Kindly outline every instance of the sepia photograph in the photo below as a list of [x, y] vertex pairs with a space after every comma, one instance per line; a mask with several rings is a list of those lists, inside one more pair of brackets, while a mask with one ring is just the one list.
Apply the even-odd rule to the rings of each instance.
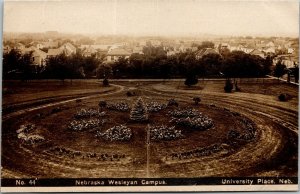
[[295, 0], [184, 0], [3, 0], [2, 56], [1, 187], [2, 192], [182, 192], [209, 191], [298, 191], [298, 107], [299, 77], [299, 2]]

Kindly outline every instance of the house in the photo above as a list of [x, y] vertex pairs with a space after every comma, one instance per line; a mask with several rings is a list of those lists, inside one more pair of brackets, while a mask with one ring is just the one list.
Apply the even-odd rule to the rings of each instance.
[[93, 55], [97, 53], [97, 50], [91, 46], [90, 46], [86, 48], [85, 48], [82, 53], [84, 55], [82, 56], [88, 57]]
[[249, 54], [259, 56], [263, 58], [265, 57], [265, 54], [261, 51], [257, 50], [259, 49], [254, 49], [254, 50], [249, 53]]
[[120, 48], [116, 48], [114, 49], [113, 49], [109, 51], [108, 50], [107, 57], [107, 62], [114, 62], [118, 60], [119, 58], [123, 57], [128, 59], [130, 57], [131, 53], [124, 49]]
[[4, 47], [3, 45], [3, 53], [9, 53], [11, 51], [11, 47], [9, 45], [5, 45]]
[[271, 41], [267, 43], [266, 46], [267, 47], [275, 47], [275, 45], [273, 41]]
[[58, 46], [58, 42], [56, 41], [54, 41], [50, 39], [46, 42], [43, 42], [39, 45], [36, 47], [45, 48], [57, 48]]
[[33, 64], [37, 66], [41, 66], [45, 65], [47, 56], [47, 53], [46, 53], [39, 49], [35, 49], [32, 54], [32, 58]]
[[143, 47], [139, 46], [135, 46], [133, 49], [132, 53], [143, 54], [144, 54], [143, 49]]
[[205, 48], [203, 49], [199, 50], [201, 51], [196, 52], [196, 59], [200, 59], [204, 56], [210, 54], [218, 54], [219, 56], [219, 54], [215, 49], [209, 48]]
[[21, 51], [25, 49], [25, 45], [21, 43], [17, 43], [14, 47], [15, 50]]
[[76, 54], [76, 47], [74, 46], [70, 43], [66, 43], [64, 44], [60, 47], [58, 48], [61, 49], [63, 52], [64, 53], [68, 56], [72, 54]]
[[54, 57], [63, 53], [63, 51], [62, 50], [58, 48], [59, 49], [49, 49], [47, 55], [47, 57]]

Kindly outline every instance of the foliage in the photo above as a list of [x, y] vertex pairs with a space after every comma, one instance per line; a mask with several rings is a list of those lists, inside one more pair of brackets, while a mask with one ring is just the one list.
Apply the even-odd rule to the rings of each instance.
[[108, 85], [109, 87], [109, 82], [107, 78], [104, 78], [103, 81], [103, 86], [107, 87]]
[[278, 96], [278, 99], [281, 101], [287, 101], [288, 96], [286, 94], [282, 93]]
[[138, 98], [136, 102], [134, 104], [131, 110], [130, 115], [130, 120], [137, 121], [147, 121], [148, 119], [148, 112], [146, 107], [142, 99], [143, 98]]
[[81, 131], [94, 128], [101, 126], [105, 123], [105, 120], [95, 119], [90, 119], [86, 120], [74, 120], [69, 123], [68, 128], [69, 129], [75, 131]]
[[169, 99], [168, 102], [167, 106], [174, 106], [178, 107], [179, 104], [178, 103], [175, 99]]
[[105, 101], [99, 101], [98, 106], [99, 106], [101, 110], [107, 106], [107, 102]]
[[193, 117], [200, 116], [201, 114], [201, 113], [194, 109], [193, 109], [187, 108], [189, 109], [178, 109], [170, 111], [167, 113], [173, 117], [180, 118]]
[[79, 111], [77, 111], [77, 112], [74, 116], [74, 118], [78, 119], [87, 118], [95, 116], [100, 117], [104, 116], [107, 113], [103, 112], [99, 112], [99, 110], [97, 109], [93, 109], [91, 108], [87, 109], [83, 108]]
[[117, 103], [107, 104], [107, 109], [120, 111], [125, 112], [129, 111], [130, 107], [129, 109], [129, 105], [125, 102], [119, 102]]
[[193, 118], [189, 117], [174, 118], [170, 121], [173, 122], [174, 122], [178, 125], [191, 128], [192, 129], [201, 130], [205, 130], [211, 128], [213, 126], [213, 122], [212, 119], [209, 118], [202, 115], [198, 115], [200, 116], [191, 117]]
[[189, 87], [193, 86], [191, 85], [196, 85], [198, 82], [198, 80], [196, 76], [192, 74], [189, 74], [189, 76], [188, 74], [184, 83], [186, 85]]
[[279, 78], [283, 76], [286, 72], [286, 66], [279, 60], [276, 64], [273, 72], [274, 76], [278, 77]]
[[131, 129], [124, 125], [118, 125], [110, 128], [104, 132], [103, 133], [99, 131], [98, 131], [96, 136], [99, 137], [100, 137], [106, 140], [113, 141], [126, 141], [130, 140], [133, 134]]
[[233, 87], [233, 85], [230, 79], [227, 79], [225, 83], [224, 90], [226, 93], [230, 93], [232, 91]]
[[171, 140], [183, 137], [182, 132], [181, 130], [177, 130], [176, 131], [175, 126], [170, 127], [163, 125], [159, 125], [161, 126], [150, 126], [149, 125], [148, 130], [150, 130], [150, 136], [151, 140]]
[[195, 104], [196, 105], [197, 105], [201, 102], [201, 98], [199, 97], [194, 97], [193, 100]]
[[159, 104], [161, 103], [151, 101], [151, 102], [146, 104], [147, 111], [150, 112], [159, 112], [159, 111], [164, 109], [168, 106], [165, 104]]

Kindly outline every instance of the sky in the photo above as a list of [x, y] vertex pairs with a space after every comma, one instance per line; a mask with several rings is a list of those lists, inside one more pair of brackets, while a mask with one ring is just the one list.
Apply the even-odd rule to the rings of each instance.
[[299, 5], [298, 0], [271, 0], [259, 1], [233, 0], [229, 1], [221, 0], [118, 0], [62, 0], [58, 1], [48, 0], [34, 1], [22, 0], [6, 0], [4, 3], [4, 32], [33, 32], [56, 31], [68, 33], [76, 33], [106, 35], [131, 35], [138, 36], [142, 35], [167, 36], [192, 36], [204, 34], [246, 36], [298, 36], [299, 26]]

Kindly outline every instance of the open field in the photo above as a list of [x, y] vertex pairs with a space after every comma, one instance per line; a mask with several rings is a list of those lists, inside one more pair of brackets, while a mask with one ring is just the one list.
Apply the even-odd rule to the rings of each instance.
[[[238, 81], [242, 92], [224, 93], [224, 80], [200, 80], [197, 86], [189, 88], [184, 87], [183, 81], [165, 81], [145, 80], [141, 81], [115, 80], [111, 87], [101, 87], [99, 82], [93, 81], [66, 83], [62, 86], [60, 82], [40, 82], [20, 84], [13, 82], [2, 83], [5, 89], [12, 92], [4, 93], [3, 100], [2, 143], [2, 178], [18, 178], [41, 177], [46, 178], [113, 177], [199, 177], [224, 176], [228, 177], [273, 176], [297, 176], [298, 150], [298, 86], [290, 85], [271, 79], [244, 79]], [[102, 108], [106, 115], [96, 115], [81, 119], [76, 119], [76, 115], [82, 108], [97, 110], [99, 101], [105, 101], [109, 104], [124, 102], [129, 105], [129, 110], [140, 96], [146, 104], [156, 102], [161, 105], [166, 105], [171, 97], [177, 101], [179, 106], [166, 106], [156, 112], [149, 112], [149, 120], [144, 122], [135, 122], [130, 120], [130, 110], [124, 111]], [[213, 125], [204, 130], [195, 130], [181, 125], [177, 125], [173, 122], [171, 113], [179, 109], [184, 110], [193, 109], [213, 121]], [[182, 136], [171, 140], [157, 139], [148, 140], [149, 126], [157, 125], [175, 126], [175, 129], [182, 132]], [[98, 132], [104, 133], [109, 128], [121, 124], [125, 125], [132, 130], [132, 138], [127, 141], [110, 141], [97, 136]], [[17, 130], [24, 124], [36, 126], [30, 133], [45, 137], [43, 142], [31, 144], [27, 143], [18, 138]], [[76, 131], [69, 128], [71, 122], [91, 121], [96, 119], [104, 123], [100, 125]], [[277, 96], [281, 93], [287, 93], [291, 98], [285, 102], [280, 102]], [[240, 134], [240, 138], [234, 138], [229, 135], [232, 129]], [[200, 105], [195, 105], [192, 98], [198, 95], [201, 99]], [[126, 95], [129, 90], [137, 94], [130, 97]]]

